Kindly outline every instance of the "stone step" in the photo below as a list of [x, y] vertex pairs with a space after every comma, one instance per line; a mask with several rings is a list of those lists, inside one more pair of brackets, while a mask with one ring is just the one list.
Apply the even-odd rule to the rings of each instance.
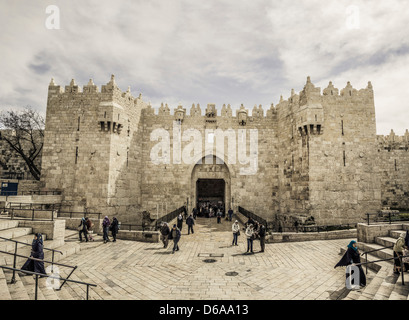
[[406, 231], [402, 230], [392, 230], [388, 232], [390, 233], [389, 234], [391, 238], [394, 238], [394, 240], [398, 239], [401, 234], [403, 234], [404, 237], [406, 233]]
[[388, 300], [394, 288], [394, 286], [399, 276], [399, 275], [394, 274], [393, 270], [393, 266], [389, 266], [391, 267], [385, 269], [385, 273], [386, 273], [382, 282], [379, 288], [373, 298], [373, 300]]
[[398, 278], [391, 293], [389, 297], [389, 300], [407, 300], [409, 297], [409, 280], [408, 273], [404, 273], [405, 279], [405, 285], [402, 285], [401, 276]]
[[[21, 276], [20, 278], [26, 290], [30, 300], [35, 300], [35, 278], [31, 275], [27, 275], [25, 276]], [[37, 299], [40, 300], [46, 300], [46, 299], [42, 291], [40, 284], [41, 283], [46, 281], [46, 278], [39, 278], [38, 281], [39, 283], [37, 293]]]
[[375, 240], [376, 244], [378, 244], [384, 247], [389, 247], [393, 246], [396, 242], [397, 239], [392, 237], [376, 237]]
[[12, 298], [12, 300], [29, 300], [30, 298], [28, 294], [25, 286], [21, 279], [21, 278], [26, 277], [24, 276], [30, 277], [30, 275], [19, 274], [17, 271], [15, 274], [15, 278], [16, 282], [12, 284], [11, 281], [13, 272], [10, 270], [5, 271], [8, 289]]
[[361, 253], [368, 251], [383, 249], [378, 251], [370, 253], [371, 255], [376, 257], [376, 259], [374, 260], [393, 258], [393, 253], [392, 249], [388, 249], [381, 245], [377, 244], [360, 243], [359, 245], [360, 249], [359, 249]]
[[[0, 239], [0, 249], [1, 251], [14, 252], [15, 250], [15, 243], [11, 241], [7, 241], [3, 240]], [[31, 234], [29, 235], [25, 235], [20, 237], [14, 238], [12, 239], [14, 240], [28, 244], [31, 246], [31, 244], [33, 240], [33, 235]], [[18, 243], [17, 246], [18, 249], [26, 247], [28, 247], [23, 244]], [[46, 240], [46, 235], [43, 235], [43, 239]]]
[[18, 227], [17, 228], [13, 228], [5, 229], [0, 231], [0, 237], [6, 238], [8, 239], [12, 239], [23, 236], [27, 235], [32, 234], [32, 228], [28, 228], [24, 227], [25, 228]]
[[14, 220], [0, 220], [0, 231], [3, 230], [11, 229], [13, 228], [17, 228], [19, 224], [18, 221]]
[[382, 284], [385, 278], [388, 274], [388, 270], [390, 269], [390, 265], [384, 262], [380, 262], [378, 263], [381, 267], [372, 279], [366, 279], [370, 281], [368, 283], [367, 281], [367, 286], [363, 289], [359, 296], [357, 300], [373, 300], [375, 296]]
[[2, 268], [0, 268], [0, 296], [1, 300], [10, 300], [12, 299], [9, 291], [5, 274]]

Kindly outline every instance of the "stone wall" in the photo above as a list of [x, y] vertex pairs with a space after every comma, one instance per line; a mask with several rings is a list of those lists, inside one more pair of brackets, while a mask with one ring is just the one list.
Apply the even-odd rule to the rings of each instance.
[[[49, 86], [43, 162], [42, 180], [46, 188], [63, 190], [63, 210], [100, 212], [109, 216], [116, 216], [124, 222], [140, 224], [142, 211], [149, 211], [152, 217], [163, 215], [186, 204], [190, 212], [197, 199], [196, 184], [197, 179], [224, 179], [226, 208], [231, 206], [236, 211], [241, 206], [270, 221], [277, 215], [313, 217], [318, 225], [360, 222], [366, 212], [378, 211], [381, 207], [381, 198], [391, 198], [386, 187], [389, 182], [399, 186], [394, 188], [396, 203], [403, 203], [407, 185], [404, 181], [409, 173], [406, 155], [399, 150], [398, 166], [402, 174], [398, 183], [389, 168], [381, 181], [381, 172], [395, 155], [387, 157], [384, 150], [380, 153], [376, 136], [374, 98], [372, 85], [358, 91], [349, 84], [339, 92], [331, 83], [322, 91], [314, 86], [309, 78], [303, 90], [297, 94], [292, 90], [290, 97], [265, 110], [260, 106], [254, 106], [251, 110], [242, 105], [234, 114], [230, 105], [224, 105], [219, 112], [213, 103], [204, 108], [193, 104], [189, 111], [179, 105], [173, 112], [164, 104], [156, 111], [140, 97], [134, 99], [129, 90], [122, 92], [117, 86], [113, 77], [100, 89], [91, 81], [82, 89], [73, 81], [63, 89], [52, 81]], [[257, 164], [253, 169], [245, 159], [257, 154]], [[258, 143], [251, 143], [251, 132], [257, 132]], [[232, 150], [228, 147], [233, 140], [236, 149]], [[196, 136], [201, 142], [194, 145]]]
[[392, 129], [392, 132], [387, 136], [377, 136], [377, 156], [381, 165], [382, 206], [387, 207], [409, 210], [409, 132], [407, 129], [404, 136], [396, 136]]

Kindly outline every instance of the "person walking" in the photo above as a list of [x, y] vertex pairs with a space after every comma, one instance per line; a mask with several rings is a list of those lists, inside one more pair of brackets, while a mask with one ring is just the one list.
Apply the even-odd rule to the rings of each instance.
[[188, 226], [188, 234], [189, 236], [191, 230], [192, 234], [194, 233], [193, 226], [195, 224], [194, 219], [192, 215], [191, 215], [186, 219], [186, 223]]
[[80, 222], [80, 225], [78, 226], [79, 230], [79, 239], [81, 243], [82, 241], [82, 234], [84, 234], [84, 236], [87, 243], [88, 241], [87, 233], [88, 233], [86, 221], [84, 217], [83, 217]]
[[183, 217], [181, 213], [180, 213], [177, 218], [177, 228], [181, 231], [182, 231], [183, 225]]
[[238, 241], [238, 237], [240, 234], [240, 226], [238, 220], [237, 220], [233, 223], [232, 227], [233, 235], [233, 240], [232, 245], [238, 246], [237, 241]]
[[247, 238], [247, 252], [248, 254], [250, 250], [252, 254], [253, 252], [254, 254], [253, 250], [253, 244], [254, 236], [253, 225], [251, 224], [249, 224], [246, 229], [245, 233]]
[[109, 228], [110, 228], [111, 233], [114, 240], [112, 241], [115, 242], [116, 242], [116, 235], [118, 234], [119, 230], [119, 223], [116, 217], [113, 217], [113, 220]]
[[222, 214], [219, 208], [216, 214], [217, 218], [217, 223], [220, 224], [221, 222]]
[[[334, 268], [345, 266], [348, 267], [351, 265], [354, 266], [357, 264], [361, 263], [360, 254], [356, 241], [351, 241], [347, 247], [348, 248], [341, 260], [336, 264]], [[355, 282], [355, 279], [351, 279], [350, 286], [351, 284], [351, 288], [359, 289], [359, 286], [364, 287], [366, 286], [366, 278], [365, 273], [361, 265], [358, 265], [359, 273], [359, 284]], [[352, 273], [348, 272], [348, 268], [347, 267], [346, 278], [347, 280], [351, 277]]]
[[103, 237], [104, 243], [108, 242], [110, 241], [108, 235], [110, 223], [108, 216], [105, 216], [105, 217], [102, 223], [103, 231]]
[[232, 221], [233, 211], [231, 208], [228, 210], [228, 213], [229, 221]]
[[[402, 233], [399, 237], [395, 243], [393, 248], [394, 264], [394, 273], [400, 273], [402, 268], [401, 261], [405, 244], [405, 239], [403, 233]], [[403, 271], [405, 271], [405, 266], [403, 266]]]
[[160, 230], [161, 234], [162, 241], [165, 249], [166, 248], [168, 247], [168, 238], [171, 231], [170, 230], [169, 226], [167, 222], [163, 222], [163, 223]]
[[266, 227], [262, 224], [261, 223], [258, 230], [258, 234], [260, 242], [260, 248], [261, 248], [260, 252], [264, 252], [265, 250], [265, 243], [266, 231]]
[[[42, 234], [40, 233], [34, 233], [34, 238], [32, 243], [32, 247], [30, 257], [37, 259], [44, 260], [43, 241]], [[21, 270], [24, 270], [39, 273], [46, 275], [46, 272], [44, 266], [44, 262], [35, 260], [29, 258], [21, 268]]]
[[176, 224], [175, 224], [172, 229], [170, 234], [172, 239], [174, 243], [173, 249], [172, 252], [173, 255], [175, 251], [179, 251], [179, 247], [178, 244], [180, 240], [181, 236], [181, 233], [179, 229], [178, 229]]
[[92, 237], [93, 231], [93, 227], [94, 225], [91, 220], [87, 217], [84, 219], [86, 220], [87, 232], [90, 241], [94, 241], [94, 238]]
[[193, 210], [192, 214], [193, 212], [193, 218], [196, 220], [198, 212], [197, 208], [195, 207], [194, 206]]

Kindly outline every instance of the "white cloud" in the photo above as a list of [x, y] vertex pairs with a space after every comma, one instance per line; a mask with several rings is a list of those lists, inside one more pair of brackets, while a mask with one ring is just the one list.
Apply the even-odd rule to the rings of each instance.
[[[300, 92], [309, 74], [315, 84], [324, 87], [332, 80], [339, 89], [349, 81], [358, 89], [366, 86], [369, 80], [374, 84], [378, 129], [378, 133], [387, 134], [391, 128], [401, 135], [409, 125], [405, 119], [409, 119], [409, 107], [404, 94], [407, 86], [409, 39], [406, 25], [409, 18], [408, 1], [377, 2], [360, 0], [349, 2], [309, 0], [305, 1], [228, 1], [129, 1], [68, 1], [54, 0], [61, 12], [61, 30], [47, 30], [44, 25], [46, 17], [45, 9], [50, 3], [44, 0], [36, 1], [22, 0], [0, 5], [0, 18], [4, 25], [1, 35], [0, 66], [2, 73], [0, 106], [30, 104], [45, 112], [47, 86], [52, 76], [58, 84], [64, 86], [74, 77], [79, 85], [86, 84], [91, 77], [98, 86], [108, 82], [111, 74], [115, 74], [118, 85], [124, 90], [130, 85], [135, 96], [142, 92], [145, 100], [150, 101], [157, 108], [164, 102], [176, 107], [180, 101], [188, 111], [193, 103], [200, 103], [203, 110], [208, 103], [216, 103], [219, 108], [224, 103], [236, 108], [242, 103], [251, 110], [255, 104], [263, 104], [265, 110], [282, 95], [288, 97], [292, 88]], [[348, 17], [346, 9], [351, 3], [358, 7], [360, 16], [360, 30], [351, 30], [345, 25]]]

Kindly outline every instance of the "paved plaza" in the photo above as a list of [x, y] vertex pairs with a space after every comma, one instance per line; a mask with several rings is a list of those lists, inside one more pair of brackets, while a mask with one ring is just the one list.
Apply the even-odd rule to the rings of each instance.
[[[110, 242], [106, 244], [82, 243], [83, 248], [78, 254], [67, 259], [67, 263], [78, 265], [79, 269], [73, 275], [72, 279], [95, 282], [99, 287], [91, 289], [91, 299], [105, 299], [206, 300], [225, 299], [254, 300], [305, 299], [334, 300], [344, 298], [348, 292], [344, 286], [345, 277], [344, 268], [332, 268], [340, 260], [339, 249], [347, 245], [349, 240], [316, 241], [297, 243], [266, 244], [266, 252], [260, 253], [259, 241], [254, 242], [255, 254], [246, 254], [246, 240], [243, 232], [239, 239], [239, 246], [232, 246], [231, 222], [223, 221], [221, 225], [216, 223], [216, 219], [197, 218], [194, 235], [187, 235], [187, 225], [183, 226], [180, 250], [172, 254], [172, 241], [166, 250], [161, 243], [144, 243], [118, 240], [116, 243]], [[216, 260], [210, 264], [203, 261], [208, 259]], [[78, 292], [80, 286], [74, 290]]]

